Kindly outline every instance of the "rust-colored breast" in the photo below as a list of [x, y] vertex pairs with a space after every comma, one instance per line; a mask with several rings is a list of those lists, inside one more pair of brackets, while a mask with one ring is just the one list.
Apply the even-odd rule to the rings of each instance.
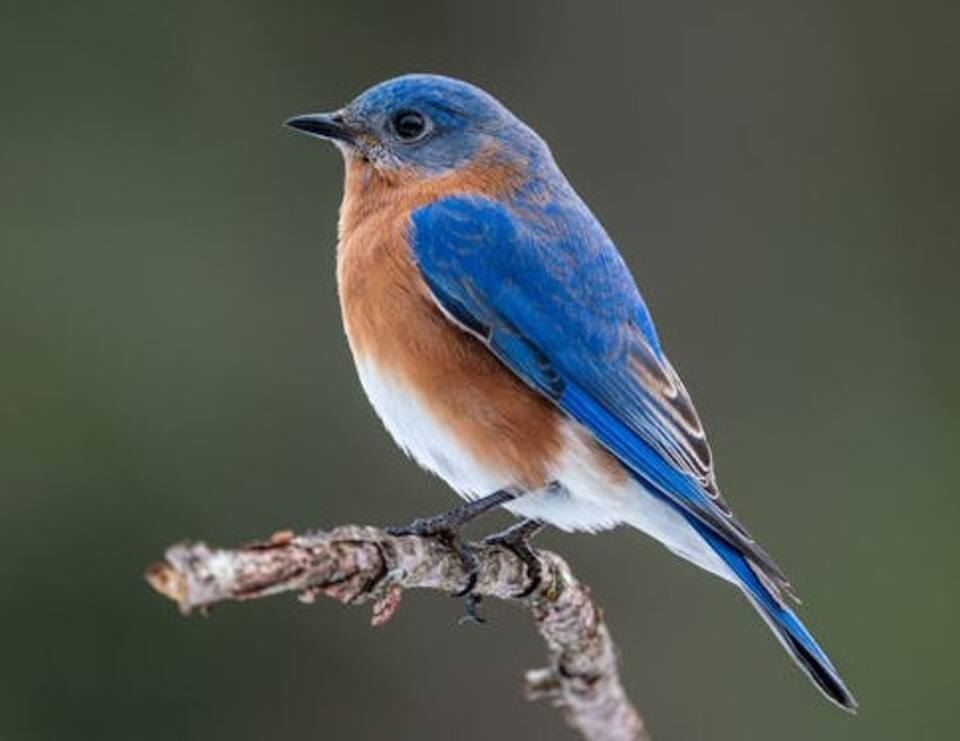
[[409, 388], [441, 423], [483, 464], [516, 477], [516, 485], [532, 490], [548, 483], [548, 467], [562, 453], [561, 418], [555, 408], [506, 369], [481, 342], [449, 321], [436, 305], [413, 262], [406, 236], [411, 211], [431, 201], [453, 192], [480, 192], [495, 195], [511, 188], [511, 172], [483, 164], [431, 180], [397, 177], [388, 180], [360, 160], [348, 160], [344, 200], [341, 212], [337, 273], [341, 305], [348, 338], [356, 361], [372, 364]]

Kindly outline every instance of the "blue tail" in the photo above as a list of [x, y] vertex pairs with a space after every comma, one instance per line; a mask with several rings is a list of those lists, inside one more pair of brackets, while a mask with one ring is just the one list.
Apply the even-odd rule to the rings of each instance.
[[856, 712], [857, 702], [845, 685], [837, 670], [795, 613], [766, 587], [743, 555], [718, 536], [707, 526], [688, 515], [688, 520], [737, 576], [743, 591], [794, 660], [828, 699], [849, 712]]

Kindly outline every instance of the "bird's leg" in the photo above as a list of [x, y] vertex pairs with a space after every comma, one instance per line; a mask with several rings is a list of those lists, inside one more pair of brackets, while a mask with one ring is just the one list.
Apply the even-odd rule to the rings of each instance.
[[478, 622], [483, 622], [475, 612], [479, 599], [471, 593], [475, 586], [478, 576], [477, 559], [469, 545], [462, 542], [460, 532], [471, 520], [515, 498], [517, 494], [508, 490], [500, 490], [482, 498], [465, 503], [446, 512], [431, 517], [419, 518], [405, 526], [387, 528], [388, 533], [395, 536], [413, 535], [436, 538], [446, 545], [458, 555], [467, 573], [467, 581], [464, 587], [453, 596], [467, 596], [467, 607], [468, 617]]
[[538, 533], [543, 527], [544, 523], [536, 519], [525, 519], [500, 532], [489, 535], [484, 539], [484, 543], [504, 547], [516, 555], [525, 564], [528, 584], [515, 598], [523, 598], [528, 596], [540, 586], [542, 573], [541, 563], [530, 544], [530, 539]]

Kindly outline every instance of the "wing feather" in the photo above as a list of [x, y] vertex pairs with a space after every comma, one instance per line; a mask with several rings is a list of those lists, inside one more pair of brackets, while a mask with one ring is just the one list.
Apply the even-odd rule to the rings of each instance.
[[478, 196], [445, 197], [414, 212], [409, 236], [414, 258], [431, 292], [443, 310], [487, 345], [507, 367], [583, 425], [652, 490], [695, 518], [750, 558], [767, 577], [789, 591], [789, 582], [774, 561], [755, 543], [719, 493], [706, 434], [688, 392], [661, 349], [651, 318], [630, 274], [610, 239], [578, 199], [572, 198], [544, 209], [550, 218], [523, 219], [508, 205]]

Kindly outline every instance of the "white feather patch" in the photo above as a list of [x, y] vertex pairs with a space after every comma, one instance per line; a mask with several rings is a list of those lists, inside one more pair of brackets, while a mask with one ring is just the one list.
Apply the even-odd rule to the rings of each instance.
[[[626, 523], [652, 536], [676, 554], [725, 579], [734, 581], [735, 577], [715, 552], [675, 508], [646, 490], [632, 477], [615, 477], [596, 454], [589, 432], [572, 421], [565, 424], [563, 453], [550, 469], [550, 477], [557, 485], [527, 494], [504, 506], [518, 516], [540, 519], [563, 530], [596, 532]], [[397, 444], [423, 467], [439, 476], [464, 498], [473, 499], [503, 489], [515, 488], [517, 483], [510, 472], [494, 470], [477, 460], [433, 414], [417, 394], [370, 362], [358, 361], [357, 367], [363, 388], [384, 425]]]
[[404, 452], [415, 460], [424, 468], [436, 474], [465, 498], [474, 499], [508, 487], [513, 483], [508, 473], [495, 471], [484, 465], [443, 426], [414, 392], [388, 374], [382, 372], [372, 362], [358, 360], [357, 366], [361, 383], [369, 400], [389, 433]]

